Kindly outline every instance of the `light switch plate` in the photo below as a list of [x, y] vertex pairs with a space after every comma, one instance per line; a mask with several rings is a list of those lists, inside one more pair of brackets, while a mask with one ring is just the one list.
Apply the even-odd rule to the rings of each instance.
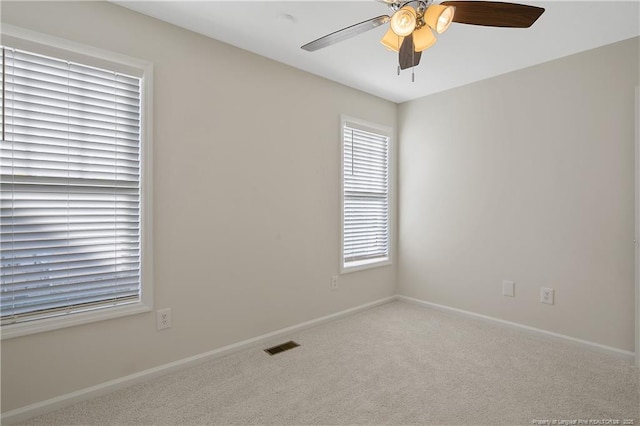
[[511, 281], [503, 281], [503, 293], [502, 293], [504, 296], [515, 297], [515, 282]]

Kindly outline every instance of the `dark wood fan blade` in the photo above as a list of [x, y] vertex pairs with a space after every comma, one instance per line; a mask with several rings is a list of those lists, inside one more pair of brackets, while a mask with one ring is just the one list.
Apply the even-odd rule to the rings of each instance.
[[475, 25], [518, 28], [528, 28], [540, 17], [545, 10], [544, 8], [520, 4], [486, 1], [446, 1], [440, 4], [456, 7], [453, 22]]
[[400, 48], [399, 53], [399, 61], [400, 69], [403, 70], [418, 65], [420, 61], [422, 52], [416, 52], [414, 49], [413, 34], [409, 34], [411, 35], [405, 37]]
[[300, 47], [304, 50], [309, 51], [313, 51], [332, 45], [336, 43], [350, 38], [375, 28], [388, 22], [391, 18], [387, 15], [383, 15], [342, 29], [315, 40]]

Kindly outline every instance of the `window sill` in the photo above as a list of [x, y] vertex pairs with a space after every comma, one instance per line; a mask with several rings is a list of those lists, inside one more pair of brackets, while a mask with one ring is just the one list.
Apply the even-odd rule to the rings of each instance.
[[387, 257], [383, 258], [373, 259], [351, 262], [342, 265], [340, 273], [343, 274], [371, 269], [381, 267], [388, 266], [392, 264], [391, 260]]
[[69, 327], [125, 316], [138, 314], [152, 311], [151, 307], [146, 305], [142, 302], [137, 302], [126, 305], [70, 314], [61, 316], [13, 324], [4, 325], [0, 329], [0, 339], [2, 340]]

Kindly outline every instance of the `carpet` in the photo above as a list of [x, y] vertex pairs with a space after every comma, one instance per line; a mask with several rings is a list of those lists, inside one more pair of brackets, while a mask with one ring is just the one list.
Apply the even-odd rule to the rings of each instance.
[[[28, 420], [21, 425], [199, 425], [223, 424], [250, 425], [261, 424], [294, 425], [500, 425], [565, 424], [623, 424], [626, 419], [640, 425], [639, 373], [629, 361], [580, 346], [524, 333], [518, 330], [396, 301], [344, 318], [293, 334], [288, 337], [213, 360]], [[263, 349], [293, 339], [302, 346], [272, 356], [267, 355]]]

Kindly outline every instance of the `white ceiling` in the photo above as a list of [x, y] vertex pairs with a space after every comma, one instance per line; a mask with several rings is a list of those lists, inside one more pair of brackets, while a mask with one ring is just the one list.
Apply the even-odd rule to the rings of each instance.
[[397, 54], [386, 49], [378, 42], [387, 29], [386, 25], [337, 44], [314, 52], [302, 51], [301, 45], [344, 27], [390, 12], [386, 5], [375, 0], [343, 1], [133, 1], [114, 0], [117, 4], [275, 60], [398, 103], [629, 38], [640, 35], [640, 0], [619, 2], [607, 1], [550, 1], [522, 0], [526, 4], [543, 7], [547, 10], [532, 27], [527, 29], [498, 28], [453, 24], [432, 48], [424, 52], [419, 66], [415, 68], [415, 82], [411, 82], [411, 69], [397, 76]]

